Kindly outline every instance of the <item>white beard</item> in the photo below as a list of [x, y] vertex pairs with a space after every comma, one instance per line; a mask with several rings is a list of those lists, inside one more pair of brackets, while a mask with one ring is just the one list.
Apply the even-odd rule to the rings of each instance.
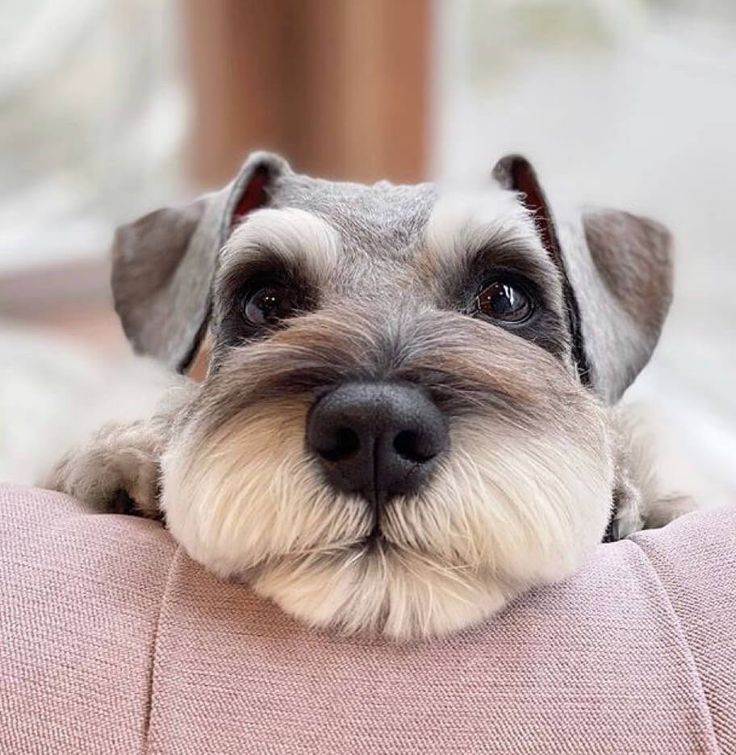
[[366, 543], [374, 523], [372, 508], [361, 499], [334, 493], [322, 480], [317, 465], [304, 449], [305, 403], [273, 402], [237, 415], [204, 440], [186, 427], [163, 457], [163, 506], [170, 531], [192, 557], [220, 576], [247, 578], [254, 590], [306, 624], [348, 632], [370, 632], [401, 640], [443, 635], [483, 620], [529, 587], [560, 580], [573, 572], [601, 539], [610, 515], [614, 468], [604, 413], [592, 402], [573, 430], [569, 421], [554, 422], [551, 434], [520, 429], [499, 418], [477, 416], [453, 420], [450, 427], [451, 449], [426, 489], [416, 497], [393, 499], [381, 515], [382, 541]]

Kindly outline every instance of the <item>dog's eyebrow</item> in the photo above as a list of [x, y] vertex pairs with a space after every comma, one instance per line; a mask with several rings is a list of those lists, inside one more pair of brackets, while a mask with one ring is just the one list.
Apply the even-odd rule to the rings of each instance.
[[321, 218], [309, 212], [297, 208], [274, 209], [269, 208], [256, 211], [234, 230], [220, 254], [220, 275], [232, 276], [239, 268], [256, 266], [264, 262], [275, 263], [285, 268], [298, 271], [307, 279], [317, 284], [329, 279], [339, 259], [342, 244], [337, 230]]
[[483, 250], [521, 249], [538, 252], [540, 256], [546, 256], [537, 232], [532, 216], [519, 200], [517, 194], [497, 187], [471, 194], [451, 194], [439, 198], [429, 218], [425, 231], [423, 256], [431, 269], [462, 268]]

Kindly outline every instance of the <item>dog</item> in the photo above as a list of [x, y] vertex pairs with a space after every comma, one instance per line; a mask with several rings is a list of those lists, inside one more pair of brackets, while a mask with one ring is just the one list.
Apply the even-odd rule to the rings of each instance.
[[115, 232], [112, 285], [117, 313], [136, 351], [160, 359], [176, 373], [186, 370], [207, 334], [211, 347], [207, 378], [200, 384], [181, 376], [151, 419], [104, 429], [57, 465], [48, 484], [103, 510], [159, 517], [190, 556], [222, 577], [242, 580], [310, 627], [367, 633], [401, 641], [446, 635], [486, 619], [529, 588], [561, 580], [574, 572], [601, 541], [618, 539], [646, 526], [660, 526], [689, 508], [680, 498], [659, 495], [647, 460], [616, 403], [653, 354], [672, 296], [671, 238], [666, 228], [651, 220], [608, 208], [558, 212], [550, 205], [529, 162], [516, 154], [500, 159], [484, 189], [463, 194], [443, 192], [436, 185], [344, 184], [296, 174], [279, 155], [255, 153], [230, 185], [183, 208], [158, 210]]

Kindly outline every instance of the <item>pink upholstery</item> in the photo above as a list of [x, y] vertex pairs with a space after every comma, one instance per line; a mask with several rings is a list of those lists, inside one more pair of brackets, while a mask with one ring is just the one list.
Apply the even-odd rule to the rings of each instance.
[[282, 753], [303, 752], [570, 753], [574, 752], [687, 753], [736, 752], [736, 509], [691, 515], [661, 531], [638, 535], [635, 540], [600, 547], [584, 571], [564, 584], [530, 594], [497, 619], [444, 641], [408, 647], [310, 633], [240, 585], [220, 583], [188, 559], [158, 524], [131, 518], [88, 514], [75, 501], [47, 492], [0, 486], [0, 753]]

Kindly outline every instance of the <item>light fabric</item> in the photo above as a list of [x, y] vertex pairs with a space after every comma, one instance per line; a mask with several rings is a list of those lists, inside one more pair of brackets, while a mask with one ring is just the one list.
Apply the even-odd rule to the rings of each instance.
[[31, 753], [475, 753], [736, 753], [736, 508], [692, 514], [659, 531], [639, 534], [632, 540], [599, 547], [582, 572], [560, 585], [531, 593], [494, 620], [445, 640], [408, 646], [310, 632], [241, 585], [220, 582], [186, 557], [159, 524], [129, 517], [90, 514], [73, 499], [45, 491], [0, 486], [0, 754]]

